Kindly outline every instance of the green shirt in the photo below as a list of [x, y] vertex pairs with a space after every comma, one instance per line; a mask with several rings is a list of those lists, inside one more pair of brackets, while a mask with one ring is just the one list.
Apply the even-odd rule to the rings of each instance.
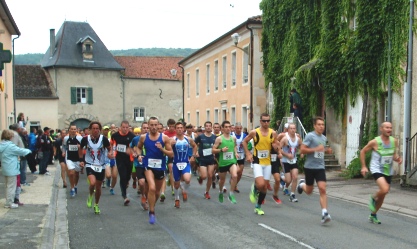
[[228, 148], [227, 152], [225, 152], [221, 151], [219, 155], [219, 167], [223, 167], [228, 166], [232, 164], [236, 164], [237, 162], [237, 160], [235, 156], [235, 144], [234, 140], [232, 136], [231, 135], [229, 139], [226, 139], [222, 134], [221, 137], [222, 141], [220, 144], [218, 148], [219, 149], [226, 147]]

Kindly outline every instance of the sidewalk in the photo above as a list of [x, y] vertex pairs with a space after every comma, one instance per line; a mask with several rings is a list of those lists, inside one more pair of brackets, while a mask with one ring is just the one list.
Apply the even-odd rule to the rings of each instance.
[[[327, 193], [328, 197], [335, 198], [360, 204], [362, 204], [368, 207], [369, 199], [371, 194], [375, 193], [379, 189], [373, 179], [345, 179], [339, 175], [342, 171], [326, 171], [327, 183]], [[389, 193], [386, 197], [382, 206], [381, 209], [399, 213], [417, 218], [417, 189], [402, 188], [400, 185], [399, 180], [393, 179]], [[245, 176], [253, 178], [253, 170], [249, 167], [245, 167], [243, 174]], [[313, 193], [318, 194], [318, 190], [316, 186]], [[300, 174], [298, 179], [304, 178], [304, 174]], [[271, 182], [274, 182], [272, 178]]]
[[20, 201], [25, 204], [16, 209], [6, 209], [3, 207], [5, 202], [5, 178], [0, 174], [0, 248], [12, 248], [16, 249], [21, 248], [69, 248], [68, 231], [67, 227], [66, 190], [62, 188], [62, 182], [60, 178], [60, 170], [57, 169], [57, 164], [53, 165], [49, 165], [48, 169], [51, 175], [40, 175], [27, 173], [27, 182], [31, 185], [23, 187], [24, 191], [20, 194]]

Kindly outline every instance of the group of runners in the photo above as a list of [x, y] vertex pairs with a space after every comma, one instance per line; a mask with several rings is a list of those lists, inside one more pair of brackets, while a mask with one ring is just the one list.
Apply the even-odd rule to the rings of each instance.
[[[88, 208], [93, 208], [96, 214], [100, 213], [99, 202], [105, 178], [112, 195], [119, 173], [119, 183], [124, 206], [129, 205], [130, 201], [126, 191], [132, 178], [134, 189], [138, 184], [138, 192], [141, 196], [141, 207], [149, 212], [149, 224], [156, 224], [155, 208], [157, 201], [164, 202], [166, 187], [171, 186], [171, 191], [174, 198], [174, 208], [181, 208], [180, 195], [183, 202], [187, 202], [192, 172], [198, 171], [198, 181], [201, 186], [206, 179], [204, 199], [210, 199], [210, 189], [215, 188], [218, 177], [218, 200], [223, 204], [226, 191], [226, 173], [230, 174], [230, 186], [227, 198], [233, 204], [237, 203], [234, 193], [239, 193], [238, 185], [243, 173], [245, 159], [253, 167], [254, 181], [249, 194], [250, 201], [255, 205], [254, 212], [259, 215], [265, 214], [261, 207], [264, 202], [268, 190], [273, 191], [272, 198], [277, 205], [282, 203], [278, 195], [280, 185], [291, 202], [299, 202], [294, 192], [312, 194], [315, 181], [319, 190], [322, 225], [332, 220], [327, 208], [326, 179], [324, 156], [327, 152], [327, 140], [323, 133], [325, 129], [324, 118], [316, 117], [313, 121], [314, 131], [307, 134], [303, 141], [296, 131], [296, 125], [292, 123], [286, 124], [283, 132], [279, 134], [270, 127], [271, 117], [265, 113], [260, 116], [259, 127], [245, 134], [240, 123], [233, 125], [228, 121], [213, 125], [210, 121], [204, 122], [204, 131], [194, 132], [192, 125], [168, 119], [166, 132], [157, 118], [152, 117], [133, 132], [129, 131], [129, 121], [121, 121], [118, 132], [111, 134], [108, 126], [103, 127], [99, 122], [94, 121], [89, 124], [90, 135], [83, 137], [76, 134], [77, 128], [74, 124], [69, 127], [68, 135], [63, 132], [60, 159], [61, 166], [67, 166], [70, 185], [70, 197], [76, 197], [79, 174], [85, 168], [89, 183]], [[381, 135], [370, 142], [360, 153], [363, 175], [368, 172], [364, 159], [367, 151], [373, 150], [370, 169], [380, 189], [375, 195], [371, 196], [369, 206], [371, 213], [369, 220], [374, 223], [381, 224], [376, 215], [389, 189], [391, 178], [393, 160], [401, 164], [401, 159], [398, 155], [398, 142], [390, 136], [392, 128], [390, 123], [386, 122], [381, 125]], [[304, 167], [305, 179], [298, 180], [298, 171], [297, 156], [306, 157]], [[272, 175], [276, 184], [272, 188], [269, 184]]]

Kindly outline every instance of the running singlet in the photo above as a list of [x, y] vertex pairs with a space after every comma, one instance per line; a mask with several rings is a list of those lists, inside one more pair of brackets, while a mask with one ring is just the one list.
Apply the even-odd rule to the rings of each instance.
[[295, 164], [297, 161], [296, 153], [298, 145], [298, 141], [299, 141], [297, 136], [295, 136], [295, 141], [293, 142], [287, 132], [285, 135], [288, 141], [288, 145], [282, 148], [283, 152], [287, 153], [291, 153], [293, 155], [293, 159], [288, 159], [287, 157], [283, 156], [282, 161], [284, 163]]
[[213, 158], [212, 149], [213, 145], [215, 142], [216, 136], [214, 135], [209, 136], [209, 137], [204, 134], [202, 134], [198, 136], [195, 141], [198, 145], [199, 160], [203, 160]]
[[82, 137], [78, 135], [73, 137], [67, 136], [64, 138], [63, 145], [65, 149], [66, 155], [66, 160], [77, 162], [79, 161], [78, 149], [78, 145], [81, 144]]
[[392, 166], [393, 160], [393, 156], [395, 152], [395, 138], [391, 136], [389, 138], [390, 143], [387, 145], [383, 142], [380, 136], [379, 136], [375, 138], [378, 146], [378, 151], [372, 151], [370, 166], [370, 170], [372, 174], [376, 173], [380, 173], [389, 176], [393, 174], [393, 170]]
[[247, 134], [243, 133], [239, 135], [235, 134], [236, 140], [237, 150], [239, 157], [238, 156], [237, 160], [241, 160], [245, 158], [245, 154], [243, 146], [242, 141], [245, 139], [246, 135]]
[[271, 148], [272, 150], [272, 144], [274, 140], [273, 135], [273, 130], [269, 128], [267, 136], [263, 136], [260, 130], [260, 128], [258, 128], [254, 131], [256, 131], [256, 136], [254, 139], [254, 148], [253, 159], [255, 164], [265, 165], [266, 166], [271, 165], [270, 154]]
[[221, 137], [222, 140], [218, 148], [219, 149], [226, 147], [228, 148], [227, 152], [225, 152], [221, 151], [219, 157], [219, 167], [221, 167], [228, 166], [232, 164], [236, 164], [237, 161], [235, 155], [235, 151], [234, 149], [235, 145], [233, 137], [234, 136], [230, 136], [229, 139], [226, 139], [222, 134]]
[[143, 164], [145, 168], [150, 168], [156, 170], [161, 170], [165, 171], [166, 169], [166, 158], [163, 152], [156, 146], [156, 142], [160, 142], [160, 143], [164, 148], [163, 136], [164, 135], [160, 133], [160, 135], [156, 141], [151, 140], [149, 137], [149, 133], [147, 133], [146, 136], [144, 143], [143, 148], [146, 149], [146, 154], [143, 159]]
[[129, 132], [125, 135], [120, 134], [120, 132], [116, 132], [118, 133], [113, 134], [111, 138], [113, 147], [116, 152], [116, 160], [125, 160], [129, 162], [130, 158], [129, 154], [126, 153], [129, 146], [131, 142], [135, 136], [132, 132]]
[[[137, 146], [141, 136], [140, 135], [135, 137], [134, 137], [130, 145], [131, 148], [133, 148]], [[134, 157], [133, 163], [134, 167], [143, 167], [143, 164], [139, 162], [137, 156], [135, 159]]]
[[185, 169], [185, 168], [189, 162], [188, 155], [188, 150], [191, 146], [188, 140], [188, 138], [184, 137], [181, 141], [177, 138], [175, 138], [176, 143], [173, 145], [174, 159], [173, 158], [174, 165], [176, 165], [179, 170], [181, 170]]
[[105, 165], [107, 150], [107, 149], [110, 145], [110, 143], [107, 138], [102, 135], [100, 135], [98, 139], [92, 139], [90, 135], [89, 135], [85, 137], [84, 137], [81, 142], [81, 147], [86, 149], [85, 159], [86, 167], [90, 167], [91, 168], [96, 172], [100, 172], [104, 169]]

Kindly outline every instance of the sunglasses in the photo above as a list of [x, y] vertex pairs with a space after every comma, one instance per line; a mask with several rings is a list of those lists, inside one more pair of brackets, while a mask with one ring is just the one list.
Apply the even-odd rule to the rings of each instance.
[[272, 120], [262, 120], [260, 121], [265, 123], [267, 122], [270, 122]]

